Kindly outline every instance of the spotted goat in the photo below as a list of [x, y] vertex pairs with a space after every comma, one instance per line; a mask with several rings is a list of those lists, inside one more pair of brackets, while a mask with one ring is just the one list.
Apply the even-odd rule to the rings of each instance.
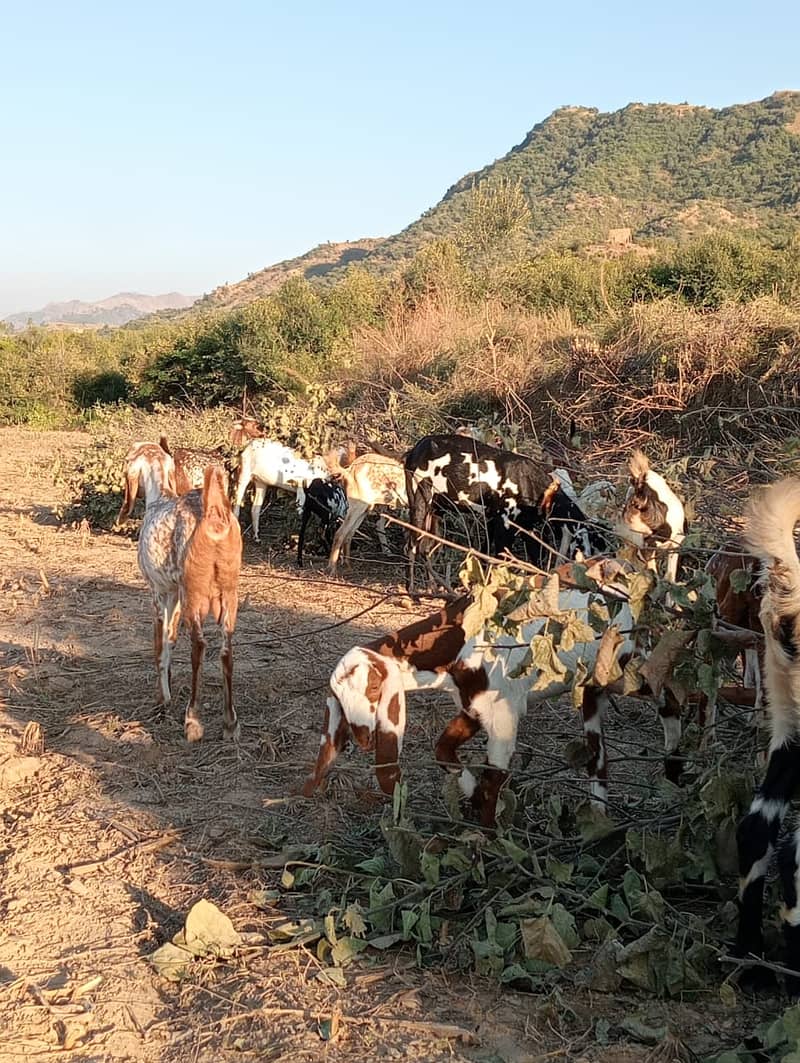
[[[465, 596], [429, 617], [351, 650], [338, 662], [331, 677], [317, 762], [302, 791], [309, 797], [317, 788], [351, 735], [362, 750], [374, 749], [377, 779], [382, 790], [389, 794], [400, 777], [399, 761], [406, 725], [406, 692], [440, 688], [449, 692], [460, 710], [441, 733], [435, 748], [435, 760], [447, 770], [459, 773], [460, 790], [471, 800], [483, 825], [494, 823], [498, 795], [507, 778], [519, 722], [540, 676], [535, 668], [527, 674], [518, 674], [532, 637], [543, 631], [551, 620], [564, 619], [575, 612], [585, 620], [595, 595], [568, 585], [544, 590], [546, 577], [536, 577], [543, 592], [516, 633], [489, 638], [484, 631], [468, 638], [463, 619], [472, 599]], [[608, 700], [604, 686], [584, 687], [582, 713], [593, 802], [603, 807], [607, 801], [608, 761], [603, 731], [603, 716]], [[620, 600], [614, 620], [619, 658], [634, 653], [631, 613], [617, 582], [622, 566], [612, 559], [598, 559], [590, 564], [589, 574], [598, 581], [601, 591]], [[582, 659], [591, 673], [602, 641], [600, 635], [556, 651], [566, 676]], [[480, 780], [459, 762], [458, 749], [481, 729], [487, 732], [487, 763]], [[668, 750], [676, 744], [674, 711], [662, 705], [661, 716]], [[569, 683], [553, 683], [532, 695], [535, 701], [555, 697], [569, 689]], [[570, 581], [572, 568], [566, 564], [555, 571], [556, 580]]]
[[[784, 904], [781, 913], [788, 968], [800, 972], [800, 828], [794, 826], [780, 842], [779, 834], [794, 794], [800, 785], [800, 563], [793, 533], [800, 516], [800, 479], [791, 478], [773, 484], [754, 496], [746, 513], [744, 539], [750, 551], [760, 562], [763, 583], [760, 616], [765, 638], [764, 681], [768, 722], [771, 734], [765, 777], [737, 831], [739, 867], [739, 921], [736, 950], [740, 956], [763, 955], [764, 947], [762, 927], [765, 877], [776, 852]], [[796, 993], [800, 985], [795, 977], [792, 988]]]
[[315, 478], [328, 479], [328, 473], [323, 458], [307, 461], [290, 448], [278, 442], [262, 438], [252, 438], [243, 448], [239, 457], [239, 470], [235, 496], [234, 513], [238, 520], [243, 499], [250, 482], [255, 482], [251, 517], [254, 541], [259, 542], [259, 525], [261, 512], [267, 489], [273, 487], [295, 494], [298, 510], [302, 512], [305, 496], [305, 487]]
[[223, 679], [223, 727], [225, 736], [237, 739], [239, 728], [233, 701], [232, 685], [233, 665], [232, 640], [238, 609], [238, 581], [242, 555], [241, 533], [227, 497], [225, 471], [214, 465], [205, 468], [203, 487], [178, 497], [175, 491], [171, 459], [158, 445], [151, 445], [152, 451], [138, 454], [126, 468], [126, 482], [135, 476], [145, 496], [146, 507], [137, 550], [139, 566], [152, 594], [154, 621], [154, 648], [158, 681], [158, 700], [166, 706], [171, 703], [171, 656], [182, 618], [190, 630], [192, 674], [191, 694], [184, 720], [184, 733], [188, 741], [199, 741], [204, 731], [198, 708], [202, 666], [206, 644], [202, 629], [209, 612], [223, 629], [221, 660]]
[[138, 498], [144, 498], [146, 507], [163, 492], [177, 493], [175, 463], [170, 453], [159, 444], [150, 442], [135, 442], [125, 456], [123, 467], [124, 489], [123, 501], [116, 522], [121, 525], [131, 517]]
[[[166, 437], [162, 435], [160, 439], [160, 447], [173, 458], [175, 469], [176, 489], [178, 494], [182, 495], [193, 489], [201, 488], [204, 481], [204, 471], [207, 466], [215, 464], [225, 468], [226, 458], [225, 452], [222, 448], [210, 449], [170, 446]], [[226, 478], [229, 473], [226, 467]]]
[[[512, 545], [516, 532], [512, 526], [519, 518], [523, 507], [528, 507], [530, 524], [542, 519], [542, 508], [546, 499], [555, 495], [559, 487], [545, 467], [526, 456], [499, 449], [458, 434], [425, 436], [404, 457], [405, 480], [411, 524], [422, 531], [437, 534], [440, 515], [454, 509], [469, 509], [483, 514], [490, 553], [497, 556]], [[424, 565], [429, 585], [436, 583], [430, 557], [433, 542], [428, 536], [411, 533], [408, 539], [408, 590], [414, 590], [416, 560], [418, 553]]]

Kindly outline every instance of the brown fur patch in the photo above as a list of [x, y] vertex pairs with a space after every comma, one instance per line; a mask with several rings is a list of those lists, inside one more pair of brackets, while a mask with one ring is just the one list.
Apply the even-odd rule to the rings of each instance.
[[362, 750], [367, 751], [372, 748], [374, 741], [374, 733], [371, 728], [364, 724], [356, 725], [351, 724], [350, 727], [354, 740]]
[[387, 711], [389, 721], [396, 726], [398, 725], [400, 718], [400, 696], [396, 691], [390, 699]]
[[459, 764], [458, 756], [456, 752], [459, 747], [474, 736], [481, 727], [479, 722], [462, 712], [450, 721], [437, 742], [435, 752], [435, 759], [440, 765]]
[[382, 661], [370, 660], [368, 676], [365, 691], [365, 695], [371, 704], [375, 704], [379, 701], [383, 684], [388, 674], [388, 670]]
[[458, 690], [462, 706], [465, 711], [469, 711], [473, 701], [477, 695], [487, 691], [489, 686], [488, 677], [485, 668], [481, 667], [475, 669], [467, 667], [459, 660], [451, 670], [451, 674]]
[[368, 648], [381, 655], [407, 661], [414, 669], [428, 671], [446, 671], [456, 660], [465, 642], [462, 624], [464, 613], [471, 601], [471, 597], [463, 597], [433, 615], [388, 634], [368, 644]]

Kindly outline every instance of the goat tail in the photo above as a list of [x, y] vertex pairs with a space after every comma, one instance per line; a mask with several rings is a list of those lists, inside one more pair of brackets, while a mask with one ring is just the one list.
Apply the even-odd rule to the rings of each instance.
[[172, 455], [168, 442], [166, 435], [162, 434], [159, 439], [159, 444], [162, 450], [168, 455]]
[[778, 619], [800, 614], [800, 562], [795, 545], [794, 528], [800, 517], [800, 478], [786, 478], [767, 487], [753, 496], [746, 511], [744, 539], [749, 551], [763, 562], [768, 572], [768, 584], [766, 593], [772, 613]]
[[199, 529], [211, 540], [218, 541], [226, 538], [234, 524], [238, 529], [238, 523], [234, 519], [230, 502], [227, 493], [225, 472], [219, 465], [208, 465], [204, 471], [204, 482], [202, 492], [202, 517]]

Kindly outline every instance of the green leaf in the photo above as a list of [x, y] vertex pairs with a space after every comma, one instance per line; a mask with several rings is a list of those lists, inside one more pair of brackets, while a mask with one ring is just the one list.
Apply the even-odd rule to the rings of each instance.
[[427, 883], [432, 886], [438, 885], [440, 878], [440, 860], [438, 856], [428, 850], [424, 850], [420, 857], [420, 867], [424, 878]]
[[371, 938], [367, 943], [370, 947], [381, 951], [389, 948], [403, 940], [403, 935], [396, 933], [392, 933]]
[[548, 857], [545, 864], [547, 876], [556, 882], [564, 884], [569, 883], [572, 879], [574, 868], [574, 864], [563, 863], [551, 857]]
[[724, 1006], [730, 1009], [737, 1007], [738, 998], [736, 991], [732, 984], [727, 981], [722, 983], [719, 989], [719, 993], [720, 999]]
[[403, 909], [401, 912], [402, 938], [409, 941], [413, 928], [417, 925], [420, 916], [419, 911], [412, 909]]
[[735, 569], [729, 573], [729, 580], [732, 590], [737, 593], [743, 593], [749, 589], [751, 582], [751, 574], [745, 569]]

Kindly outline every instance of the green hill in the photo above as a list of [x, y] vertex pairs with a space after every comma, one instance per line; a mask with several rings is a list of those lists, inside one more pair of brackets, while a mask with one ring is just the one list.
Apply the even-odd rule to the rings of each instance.
[[531, 207], [530, 247], [587, 247], [607, 242], [610, 231], [630, 229], [633, 241], [688, 238], [714, 230], [747, 230], [768, 241], [782, 240], [800, 223], [800, 92], [778, 92], [763, 100], [717, 110], [698, 106], [633, 103], [611, 114], [584, 107], [562, 107], [532, 129], [520, 144], [485, 168], [463, 177], [447, 191], [441, 201], [400, 233], [382, 240], [322, 246], [301, 257], [252, 274], [247, 280], [217, 290], [196, 304], [199, 308], [240, 306], [271, 292], [291, 273], [322, 282], [338, 277], [353, 260], [379, 273], [404, 264], [429, 240], [454, 234], [463, 219], [469, 190], [484, 179], [520, 180]]

